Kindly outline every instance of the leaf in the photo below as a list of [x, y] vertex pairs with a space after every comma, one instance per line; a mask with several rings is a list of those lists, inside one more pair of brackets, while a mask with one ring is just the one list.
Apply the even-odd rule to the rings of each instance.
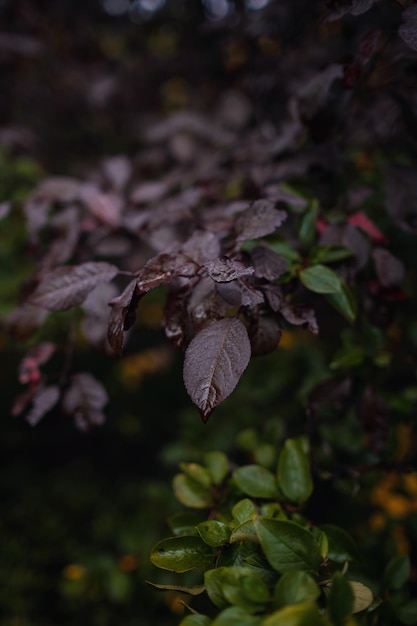
[[378, 227], [369, 219], [363, 211], [359, 211], [349, 216], [348, 220], [349, 224], [359, 227], [362, 230], [367, 233], [367, 234], [374, 243], [379, 244], [384, 244], [388, 243], [388, 241], [384, 234], [380, 231]]
[[261, 619], [262, 618], [250, 615], [243, 609], [239, 607], [228, 607], [219, 614], [213, 622], [211, 622], [211, 626], [261, 626]]
[[311, 496], [313, 489], [313, 483], [310, 468], [310, 462], [299, 441], [294, 439], [287, 439], [280, 454], [278, 464], [278, 478], [280, 487], [285, 495], [289, 500], [298, 504], [303, 504]]
[[413, 599], [395, 608], [395, 612], [399, 620], [404, 624], [408, 626], [415, 626], [417, 619], [417, 599]]
[[101, 191], [93, 184], [83, 184], [80, 189], [80, 200], [86, 207], [91, 214], [100, 222], [114, 228], [118, 226], [120, 220], [122, 205], [121, 197], [109, 192], [105, 193]]
[[326, 298], [331, 305], [342, 315], [343, 315], [348, 322], [352, 324], [355, 321], [357, 313], [357, 304], [354, 296], [352, 292], [348, 286], [342, 281], [342, 290], [340, 293], [328, 294], [327, 293]]
[[208, 470], [210, 473], [213, 480], [214, 484], [220, 484], [224, 480], [227, 475], [229, 471], [229, 461], [227, 457], [224, 453], [215, 451], [213, 452], [209, 452], [204, 455], [204, 461]]
[[233, 391], [247, 366], [250, 358], [250, 344], [246, 329], [240, 320], [233, 318], [225, 318], [225, 319], [214, 322], [197, 334], [188, 346], [185, 356], [184, 369], [184, 380], [185, 386], [193, 402], [199, 409], [202, 419], [206, 422], [214, 408]]
[[401, 16], [403, 21], [398, 30], [398, 34], [407, 45], [412, 49], [417, 51], [417, 6], [414, 5], [403, 11]]
[[206, 262], [205, 267], [211, 279], [219, 283], [226, 283], [241, 277], [253, 274], [255, 269], [252, 267], [248, 267], [240, 261], [229, 258], [229, 257], [224, 256], [220, 258]]
[[244, 566], [231, 566], [227, 567], [220, 567], [207, 571], [204, 577], [207, 593], [211, 601], [219, 608], [224, 608], [231, 604], [238, 606], [250, 613], [261, 610], [269, 600], [269, 592], [267, 587], [258, 574], [251, 568]]
[[57, 404], [60, 397], [60, 390], [58, 386], [46, 386], [48, 387], [43, 387], [38, 390], [33, 398], [33, 406], [26, 416], [26, 420], [31, 426], [35, 426], [44, 416], [47, 413]]
[[248, 331], [251, 347], [252, 356], [257, 356], [266, 354], [273, 351], [277, 348], [282, 332], [282, 327], [277, 315], [265, 311], [257, 307], [255, 314], [251, 315]]
[[359, 15], [368, 11], [378, 0], [331, 0], [328, 4], [328, 8], [329, 12], [326, 18], [326, 21], [334, 21], [344, 16], [345, 14], [350, 13], [355, 16]]
[[328, 626], [328, 621], [322, 616], [320, 614], [316, 605], [311, 603], [303, 603], [285, 607], [265, 618], [262, 622], [262, 626]]
[[309, 531], [292, 522], [276, 520], [265, 518], [259, 518], [255, 523], [257, 532], [266, 557], [273, 568], [277, 571], [282, 573], [290, 570], [311, 571], [317, 572], [322, 560], [319, 547], [312, 535]]
[[137, 288], [140, 293], [146, 293], [150, 290], [161, 285], [167, 284], [180, 275], [189, 277], [195, 275], [197, 270], [197, 265], [182, 254], [174, 254], [160, 253], [149, 260], [138, 275]]
[[351, 536], [342, 528], [332, 525], [327, 524], [320, 527], [323, 530], [327, 537], [329, 546], [328, 553], [328, 558], [332, 561], [339, 563], [342, 563], [356, 559], [358, 555], [358, 550]]
[[34, 384], [39, 382], [41, 374], [40, 375], [39, 367], [47, 362], [55, 352], [56, 346], [50, 342], [45, 342], [29, 350], [19, 365], [19, 382], [23, 384]]
[[184, 474], [176, 474], [173, 479], [173, 487], [175, 495], [180, 502], [186, 506], [194, 508], [207, 508], [211, 506], [213, 497], [210, 489], [205, 488], [200, 484]]
[[317, 337], [319, 333], [319, 329], [314, 309], [308, 305], [290, 303], [283, 301], [280, 308], [280, 312], [288, 323], [298, 326], [307, 326], [308, 330]]
[[410, 576], [410, 556], [397, 556], [390, 560], [385, 569], [384, 576], [385, 585], [390, 589], [400, 589], [408, 580]]
[[349, 581], [349, 583], [353, 593], [353, 606], [352, 613], [354, 614], [364, 610], [368, 608], [374, 601], [374, 599], [372, 591], [362, 583], [355, 581]]
[[305, 287], [316, 293], [325, 294], [337, 294], [342, 292], [342, 281], [334, 271], [324, 265], [318, 264], [307, 268], [300, 271], [300, 278]]
[[330, 590], [328, 594], [328, 602], [327, 604], [330, 617], [335, 626], [344, 626], [346, 618], [352, 614], [354, 606], [354, 597], [353, 590], [348, 580], [343, 576], [341, 572], [336, 572], [333, 577], [329, 586]]
[[[364, 268], [368, 262], [370, 245], [368, 239], [362, 234], [363, 228], [360, 229], [350, 223], [342, 224], [334, 224], [326, 228], [326, 229], [320, 240], [321, 245], [341, 246], [351, 251], [354, 256], [355, 266], [357, 270]], [[360, 220], [359, 226], [363, 225], [364, 220]]]
[[404, 280], [405, 274], [404, 264], [390, 252], [383, 248], [375, 248], [372, 255], [374, 260], [378, 281], [384, 289], [392, 289], [398, 287], [400, 287]]
[[151, 581], [146, 581], [146, 583], [155, 588], [162, 591], [176, 591], [190, 595], [194, 596], [201, 595], [205, 590], [205, 585], [184, 586], [178, 585], [168, 585], [152, 583]]
[[313, 603], [320, 595], [320, 588], [310, 575], [303, 571], [292, 570], [284, 573], [279, 579], [275, 588], [273, 600], [273, 605], [275, 609], [281, 608], [289, 605], [309, 602]]
[[29, 303], [26, 303], [15, 309], [7, 318], [5, 324], [6, 329], [9, 334], [16, 339], [21, 340], [27, 339], [33, 335], [42, 324], [48, 316], [48, 311], [43, 308], [35, 306]]
[[233, 506], [232, 511], [233, 518], [239, 523], [244, 522], [248, 520], [252, 520], [256, 517], [257, 513], [257, 509], [254, 503], [250, 499], [246, 498], [239, 501]]
[[255, 201], [249, 208], [241, 213], [238, 217], [235, 224], [237, 236], [237, 242], [241, 242], [253, 239], [257, 239], [274, 232], [283, 224], [287, 217], [287, 212], [276, 209], [274, 203], [264, 199]]
[[129, 329], [134, 323], [136, 315], [136, 308], [140, 298], [136, 293], [136, 278], [127, 285], [127, 286], [121, 294], [108, 302], [111, 309], [110, 319], [108, 326], [107, 337], [110, 345], [117, 355], [121, 355], [123, 350], [124, 331]]
[[153, 548], [151, 552], [150, 559], [153, 564], [159, 568], [180, 573], [199, 568], [206, 568], [212, 565], [214, 557], [214, 553], [210, 549], [199, 537], [191, 536], [179, 536], [165, 539], [157, 543]]
[[272, 250], [271, 248], [263, 246], [257, 246], [250, 251], [250, 255], [255, 269], [255, 275], [260, 278], [264, 278], [271, 281], [280, 277], [288, 268], [288, 263], [283, 257]]
[[60, 267], [43, 275], [41, 281], [29, 299], [29, 303], [46, 309], [50, 311], [63, 311], [82, 304], [92, 290], [100, 284], [111, 281], [119, 272], [118, 268], [113, 265], [103, 262], [89, 262], [76, 266], [66, 266]]
[[181, 250], [184, 255], [199, 265], [201, 265], [208, 261], [213, 260], [218, 258], [220, 254], [220, 245], [218, 237], [214, 233], [207, 231], [197, 230], [192, 235], [181, 247]]
[[88, 430], [93, 425], [98, 425], [103, 423], [105, 418], [102, 411], [108, 400], [107, 394], [101, 383], [91, 374], [82, 372], [73, 376], [70, 387], [65, 392], [62, 403], [63, 410], [69, 415], [73, 416], [78, 427], [82, 430]]
[[237, 486], [246, 494], [253, 497], [264, 498], [276, 498], [278, 494], [276, 478], [270, 471], [265, 468], [258, 465], [247, 465], [236, 469], [233, 473], [233, 479]]
[[231, 533], [230, 528], [225, 524], [216, 520], [209, 520], [198, 524], [197, 529], [198, 533], [205, 543], [212, 547], [219, 547], [227, 543], [228, 543]]
[[179, 626], [211, 626], [212, 620], [208, 617], [204, 615], [200, 614], [191, 614], [193, 615], [188, 615], [180, 622]]

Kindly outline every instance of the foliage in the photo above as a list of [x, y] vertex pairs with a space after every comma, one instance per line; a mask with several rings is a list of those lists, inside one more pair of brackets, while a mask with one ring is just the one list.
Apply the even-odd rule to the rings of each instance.
[[[68, 415], [84, 433], [104, 423], [107, 409], [116, 415], [137, 406], [134, 387], [145, 377], [168, 369], [175, 359], [168, 343], [183, 352], [183, 385], [201, 417], [206, 426], [196, 421], [194, 408], [172, 415], [163, 402], [148, 401], [144, 440], [158, 439], [160, 461], [170, 468], [181, 463], [172, 487], [180, 503], [197, 511], [171, 518], [172, 536], [155, 544], [151, 562], [166, 571], [184, 573], [185, 583], [154, 583], [175, 599], [188, 592], [199, 610], [184, 618], [183, 625], [234, 624], [410, 624], [415, 622], [415, 568], [410, 547], [416, 537], [415, 428], [417, 341], [414, 252], [416, 227], [415, 132], [416, 6], [410, 2], [328, 2], [322, 5], [301, 1], [248, 3], [161, 3], [148, 11], [142, 2], [120, 3], [119, 17], [105, 17], [93, 43], [74, 28], [75, 44], [64, 38], [73, 58], [66, 73], [55, 65], [66, 4], [51, 18], [54, 28], [44, 28], [42, 10], [30, 14], [37, 36], [0, 40], [12, 58], [5, 63], [24, 85], [0, 134], [2, 181], [0, 204], [3, 249], [4, 345], [19, 339], [23, 345], [18, 375], [23, 391], [13, 400], [11, 413], [41, 427]], [[97, 579], [114, 580], [115, 597], [130, 598], [132, 587], [113, 558], [112, 565], [89, 579], [81, 562], [67, 563], [65, 590], [75, 581], [78, 601], [97, 592]], [[47, 101], [55, 132], [45, 133], [37, 113]], [[73, 106], [82, 131], [73, 137], [63, 123]], [[13, 26], [24, 22], [28, 13], [9, 5], [4, 10]], [[35, 88], [46, 72], [52, 72], [48, 92]], [[165, 336], [152, 345], [150, 334], [161, 323]], [[98, 8], [79, 9], [94, 23]], [[80, 64], [76, 47], [81, 43], [88, 65]], [[131, 86], [143, 72], [140, 98]], [[109, 15], [117, 9], [111, 1], [102, 3]], [[33, 61], [29, 76], [20, 55]], [[91, 345], [109, 360], [90, 356]], [[128, 13], [136, 25], [124, 32]], [[33, 97], [33, 113], [21, 103]], [[215, 4], [226, 6], [222, 15], [215, 13]], [[9, 268], [18, 268], [10, 283]]]

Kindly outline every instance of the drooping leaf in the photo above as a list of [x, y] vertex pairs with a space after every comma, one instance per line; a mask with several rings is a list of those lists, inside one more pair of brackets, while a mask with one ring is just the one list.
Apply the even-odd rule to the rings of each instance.
[[417, 51], [417, 6], [413, 5], [403, 11], [402, 16], [403, 22], [400, 26], [398, 30], [398, 34], [407, 45], [412, 49]]
[[210, 548], [200, 537], [194, 536], [180, 536], [165, 539], [157, 543], [153, 548], [151, 552], [150, 559], [153, 564], [159, 568], [180, 573], [199, 568], [207, 568], [213, 563], [214, 553]]
[[396, 288], [401, 286], [404, 280], [405, 274], [404, 264], [388, 250], [383, 248], [375, 248], [372, 255], [374, 260], [377, 275], [379, 282], [383, 288], [388, 289]]
[[274, 591], [273, 604], [274, 608], [278, 609], [289, 605], [309, 602], [313, 603], [320, 595], [320, 588], [312, 577], [306, 571], [300, 571], [295, 570], [286, 572], [279, 578]]
[[290, 570], [311, 571], [315, 572], [319, 569], [322, 559], [319, 547], [312, 535], [309, 531], [292, 522], [270, 519], [260, 517], [255, 522], [256, 528], [262, 547], [269, 562], [276, 571], [283, 573]]
[[287, 270], [288, 264], [285, 259], [270, 248], [265, 246], [257, 246], [250, 251], [250, 255], [255, 269], [255, 275], [260, 278], [264, 278], [268, 280], [275, 280]]
[[246, 494], [252, 497], [267, 498], [276, 498], [278, 494], [276, 478], [269, 470], [259, 465], [248, 465], [237, 468], [233, 473], [233, 478], [238, 487]]
[[63, 311], [79, 305], [86, 299], [91, 290], [100, 284], [106, 282], [110, 282], [119, 272], [117, 267], [105, 262], [88, 262], [83, 264], [75, 266], [63, 266], [44, 274], [38, 286], [29, 299], [29, 303], [46, 309], [50, 311]]
[[72, 376], [71, 384], [65, 393], [63, 398], [62, 405], [63, 409], [66, 413], [74, 418], [77, 425], [81, 430], [88, 430], [91, 426], [102, 424], [105, 419], [103, 412], [103, 408], [107, 404], [108, 398], [107, 394], [103, 386], [95, 377], [85, 371]]
[[205, 267], [211, 279], [219, 283], [227, 283], [240, 277], [250, 275], [254, 273], [254, 268], [246, 266], [245, 264], [240, 261], [224, 256], [220, 258], [206, 262]]
[[198, 407], [203, 420], [206, 421], [215, 407], [231, 393], [237, 384], [250, 359], [250, 344], [246, 329], [240, 320], [232, 318], [225, 319], [214, 322], [197, 334], [187, 348], [184, 365], [184, 380], [185, 386], [193, 402]]
[[178, 276], [194, 276], [197, 270], [196, 264], [182, 254], [174, 254], [160, 253], [149, 260], [139, 274], [137, 282], [137, 288], [140, 293], [145, 293], [152, 289], [170, 282]]
[[318, 264], [306, 268], [300, 271], [300, 279], [304, 286], [315, 293], [326, 294], [330, 294], [341, 293], [342, 289], [342, 281], [334, 271], [324, 265]]
[[122, 293], [108, 302], [111, 308], [111, 312], [108, 327], [107, 337], [110, 345], [117, 354], [121, 356], [123, 348], [124, 332], [134, 323], [136, 312], [136, 308], [140, 298], [135, 292], [136, 288], [136, 278], [127, 285]]
[[275, 204], [268, 200], [257, 200], [247, 209], [240, 214], [236, 221], [237, 242], [241, 242], [262, 237], [274, 232], [283, 224], [287, 216], [287, 212], [275, 208]]
[[278, 466], [278, 478], [280, 487], [285, 495], [289, 500], [298, 504], [302, 504], [311, 496], [313, 489], [313, 485], [310, 468], [310, 462], [299, 441], [295, 439], [287, 439], [285, 442], [279, 457]]
[[38, 390], [32, 400], [33, 406], [26, 416], [26, 420], [31, 426], [35, 426], [57, 403], [60, 397], [60, 390], [58, 386], [46, 386], [48, 387], [43, 387]]

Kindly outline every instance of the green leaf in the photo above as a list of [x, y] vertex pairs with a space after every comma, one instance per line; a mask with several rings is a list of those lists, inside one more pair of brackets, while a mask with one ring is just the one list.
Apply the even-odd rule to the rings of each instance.
[[210, 488], [212, 481], [212, 477], [211, 473], [207, 469], [196, 463], [179, 463], [180, 468], [185, 475], [199, 485], [205, 488]]
[[358, 550], [351, 536], [342, 528], [332, 525], [323, 525], [320, 527], [327, 537], [329, 546], [327, 555], [330, 560], [338, 563], [342, 563], [356, 559], [358, 555]]
[[208, 626], [212, 623], [210, 618], [204, 615], [200, 614], [194, 614], [192, 615], [187, 615], [181, 622], [179, 626]]
[[285, 607], [274, 613], [262, 621], [261, 626], [328, 626], [328, 622], [320, 614], [316, 605], [309, 603], [304, 603]]
[[197, 529], [198, 533], [205, 543], [212, 547], [219, 547], [227, 543], [228, 543], [231, 533], [230, 528], [225, 524], [216, 520], [209, 520], [198, 524]]
[[268, 588], [257, 573], [252, 568], [241, 566], [232, 566], [230, 567], [219, 567], [215, 569], [208, 570], [205, 574], [204, 580], [208, 596], [213, 603], [221, 609], [229, 605], [237, 605], [250, 613], [261, 610], [270, 600]]
[[343, 285], [342, 279], [331, 269], [321, 264], [317, 264], [304, 269], [300, 271], [300, 279], [304, 286], [315, 293], [326, 294], [338, 294], [342, 293]]
[[327, 294], [326, 297], [327, 301], [342, 315], [343, 315], [348, 322], [352, 323], [355, 321], [357, 313], [357, 305], [356, 301], [352, 292], [346, 284], [342, 280], [342, 289], [340, 293], [331, 294]]
[[311, 476], [309, 459], [301, 447], [300, 442], [294, 439], [287, 439], [279, 456], [278, 467], [278, 478], [280, 487], [285, 496], [291, 501], [300, 504], [304, 503], [311, 495], [313, 490], [313, 482]]
[[246, 520], [234, 528], [229, 540], [230, 543], [234, 543], [242, 541], [254, 541], [259, 543], [258, 534], [257, 536], [255, 525], [253, 520]]
[[204, 455], [204, 461], [215, 485], [216, 484], [220, 484], [224, 479], [226, 477], [229, 470], [229, 462], [227, 457], [224, 453], [215, 451], [213, 452], [209, 452]]
[[229, 607], [220, 613], [217, 617], [212, 623], [211, 626], [260, 626], [261, 618], [250, 615], [245, 611], [241, 608], [237, 607]]
[[318, 245], [311, 250], [309, 256], [310, 264], [313, 265], [324, 263], [329, 263], [336, 262], [350, 258], [354, 256], [352, 250], [342, 246], [322, 245]]
[[352, 613], [357, 613], [366, 609], [374, 602], [373, 592], [361, 582], [353, 581], [349, 581], [353, 594], [354, 601], [353, 602], [353, 608]]
[[194, 508], [210, 508], [212, 501], [212, 495], [210, 491], [184, 474], [177, 474], [173, 480], [173, 487], [175, 495], [180, 502], [186, 506]]
[[254, 518], [257, 514], [257, 509], [254, 503], [250, 499], [246, 498], [239, 501], [233, 506], [232, 511], [233, 518], [239, 523], [241, 523]]
[[168, 518], [167, 523], [172, 533], [177, 536], [182, 535], [196, 535], [198, 534], [195, 527], [204, 520], [203, 514], [201, 512], [189, 511], [185, 511], [174, 514]]
[[285, 572], [280, 578], [275, 588], [273, 603], [274, 608], [278, 609], [288, 605], [303, 603], [313, 603], [320, 595], [320, 589], [311, 576], [304, 571], [294, 571]]
[[276, 477], [268, 470], [258, 465], [248, 465], [236, 469], [233, 473], [233, 477], [236, 484], [243, 492], [252, 497], [267, 498], [276, 498], [278, 494]]
[[263, 549], [268, 560], [272, 567], [277, 571], [282, 573], [291, 570], [318, 571], [322, 560], [319, 547], [311, 533], [303, 528], [291, 522], [263, 518], [259, 518], [255, 523], [257, 532]]
[[344, 346], [344, 347], [337, 351], [329, 365], [330, 369], [335, 370], [349, 368], [361, 365], [366, 355], [366, 351], [362, 346], [354, 345]]
[[189, 536], [183, 536], [164, 539], [156, 544], [151, 551], [150, 560], [156, 566], [162, 569], [178, 572], [185, 572], [197, 568], [206, 568], [212, 565], [214, 557], [214, 553], [210, 549], [199, 537]]
[[316, 200], [313, 200], [302, 217], [299, 229], [298, 236], [299, 243], [303, 246], [309, 246], [313, 242], [316, 235], [316, 222], [318, 214], [318, 204]]
[[354, 594], [351, 586], [348, 580], [343, 576], [341, 572], [336, 572], [334, 575], [330, 584], [330, 590], [328, 594], [328, 609], [332, 622], [337, 626], [343, 626], [347, 617], [352, 614], [354, 603]]
[[397, 616], [402, 623], [410, 626], [414, 626], [417, 622], [417, 600], [415, 599], [410, 601], [409, 601], [399, 607], [396, 607], [395, 611]]
[[186, 586], [176, 585], [167, 585], [154, 583], [150, 581], [146, 581], [146, 583], [159, 590], [164, 591], [176, 591], [190, 595], [194, 596], [201, 595], [205, 590], [205, 586], [203, 585]]
[[400, 589], [408, 580], [410, 576], [410, 560], [409, 556], [397, 556], [390, 560], [386, 567], [384, 575], [385, 586], [390, 589]]

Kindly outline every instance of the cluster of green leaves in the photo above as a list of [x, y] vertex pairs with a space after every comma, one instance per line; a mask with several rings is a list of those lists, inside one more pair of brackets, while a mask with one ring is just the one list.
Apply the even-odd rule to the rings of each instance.
[[[151, 561], [159, 568], [179, 573], [195, 570], [204, 570], [204, 581], [194, 585], [155, 585], [160, 589], [182, 592], [194, 596], [206, 593], [219, 612], [216, 616], [208, 616], [187, 605], [191, 613], [182, 620], [181, 626], [276, 626], [318, 626], [373, 623], [390, 624], [394, 614], [403, 624], [412, 624], [416, 616], [416, 603], [408, 598], [407, 585], [410, 574], [409, 557], [396, 557], [388, 564], [384, 580], [380, 586], [368, 580], [361, 569], [360, 552], [349, 534], [343, 528], [330, 524], [314, 525], [301, 511], [313, 493], [307, 441], [304, 437], [286, 440], [280, 452], [275, 473], [260, 464], [233, 466], [226, 455], [220, 452], [209, 452], [204, 457], [204, 465], [195, 463], [181, 463], [181, 472], [174, 477], [173, 484], [175, 494], [181, 503], [192, 509], [208, 509], [206, 519], [192, 511], [175, 515], [169, 521], [172, 536], [157, 543], [151, 551]], [[380, 594], [389, 589], [400, 590], [393, 601], [384, 603]]]

